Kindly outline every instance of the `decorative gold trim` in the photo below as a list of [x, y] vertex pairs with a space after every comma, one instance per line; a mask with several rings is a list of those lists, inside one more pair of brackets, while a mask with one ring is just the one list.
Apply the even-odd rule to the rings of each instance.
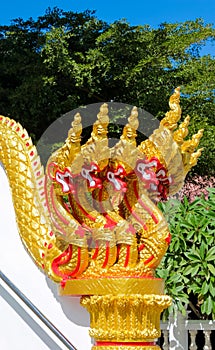
[[155, 345], [155, 346], [123, 346], [117, 346], [113, 345], [114, 346], [94, 346], [93, 345], [92, 350], [160, 350], [160, 347]]
[[147, 294], [151, 294], [162, 295], [164, 292], [164, 282], [162, 279], [152, 278], [130, 278], [122, 277], [120, 278], [102, 278], [79, 279], [67, 280], [64, 287], [59, 286], [59, 293], [61, 296], [68, 295], [105, 295], [110, 294], [115, 295], [122, 294], [140, 294], [142, 295]]
[[[90, 336], [99, 342], [147, 342], [155, 342], [160, 336], [160, 313], [171, 304], [171, 298], [166, 295], [145, 294], [145, 295], [138, 294], [124, 295], [126, 294], [114, 295], [109, 295], [100, 296], [96, 295], [82, 297], [81, 301], [81, 305], [87, 309], [90, 314]], [[123, 344], [119, 346], [124, 350]], [[104, 344], [103, 349], [107, 349]], [[107, 344], [107, 348], [111, 345]]]

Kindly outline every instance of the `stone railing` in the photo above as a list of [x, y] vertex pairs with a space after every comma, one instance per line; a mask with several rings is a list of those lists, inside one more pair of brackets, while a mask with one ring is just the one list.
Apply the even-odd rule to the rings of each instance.
[[215, 349], [215, 321], [209, 320], [189, 320], [184, 317], [180, 314], [175, 318], [170, 316], [169, 322], [161, 323], [162, 337], [160, 341], [160, 345], [163, 350], [211, 350]]

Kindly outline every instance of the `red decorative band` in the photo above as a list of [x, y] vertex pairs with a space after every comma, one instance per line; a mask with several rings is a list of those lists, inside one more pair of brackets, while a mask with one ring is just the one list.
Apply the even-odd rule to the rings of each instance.
[[100, 341], [96, 341], [95, 344], [95, 346], [131, 346], [135, 347], [140, 346], [154, 346], [157, 344], [154, 342], [114, 342]]

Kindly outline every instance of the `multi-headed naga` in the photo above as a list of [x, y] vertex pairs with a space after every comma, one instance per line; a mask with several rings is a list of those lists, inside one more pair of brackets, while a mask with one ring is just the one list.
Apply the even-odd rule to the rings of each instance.
[[76, 114], [64, 145], [53, 153], [47, 162], [45, 174], [35, 147], [27, 133], [20, 124], [6, 117], [0, 116], [0, 160], [3, 164], [9, 180], [21, 239], [35, 262], [52, 280], [60, 283], [60, 294], [86, 295], [82, 299], [82, 303], [91, 313], [91, 334], [96, 340], [94, 349], [133, 349], [146, 350], [159, 349], [154, 340], [159, 336], [159, 313], [171, 303], [170, 297], [163, 295], [163, 281], [155, 278], [155, 271], [167, 249], [171, 238], [167, 223], [157, 205], [158, 202], [177, 192], [182, 186], [187, 173], [196, 163], [202, 149], [195, 151], [204, 130], [201, 130], [189, 140], [184, 140], [188, 133], [189, 116], [178, 126], [181, 115], [181, 109], [179, 103], [180, 92], [178, 87], [170, 98], [170, 109], [149, 138], [137, 145], [136, 140], [139, 123], [137, 107], [133, 108], [119, 140], [112, 148], [108, 145], [108, 129], [109, 121], [107, 104], [101, 105], [91, 136], [85, 144], [81, 144], [82, 123], [80, 114]]

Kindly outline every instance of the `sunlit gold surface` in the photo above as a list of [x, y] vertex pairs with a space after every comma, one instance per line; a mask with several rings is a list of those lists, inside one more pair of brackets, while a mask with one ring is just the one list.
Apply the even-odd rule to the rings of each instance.
[[139, 342], [150, 342], [161, 336], [160, 335], [160, 313], [171, 304], [171, 298], [163, 295], [143, 294], [121, 294], [114, 296], [110, 294], [103, 296], [86, 296], [82, 298], [81, 303], [88, 311], [91, 317], [90, 326], [91, 326], [90, 335], [98, 341], [105, 341], [118, 342], [122, 341], [126, 342], [130, 342], [134, 341]]
[[41, 268], [43, 261], [42, 255], [47, 250], [44, 245], [46, 241], [48, 246], [54, 239], [49, 236], [50, 228], [50, 220], [44, 207], [45, 199], [41, 193], [44, 192], [44, 174], [36, 149], [28, 135], [21, 125], [10, 119], [0, 116], [0, 161], [4, 166], [9, 180], [16, 217], [20, 235], [25, 246], [32, 257]]
[[131, 278], [125, 277], [111, 278], [112, 277], [107, 278], [103, 277], [99, 279], [98, 278], [84, 279], [78, 279], [68, 280], [63, 288], [61, 286], [59, 290], [60, 295], [105, 295], [109, 294], [114, 295], [123, 294], [127, 295], [132, 294], [137, 294], [141, 295], [148, 294], [152, 294], [163, 295], [164, 291], [164, 281], [160, 279], [152, 278]]

